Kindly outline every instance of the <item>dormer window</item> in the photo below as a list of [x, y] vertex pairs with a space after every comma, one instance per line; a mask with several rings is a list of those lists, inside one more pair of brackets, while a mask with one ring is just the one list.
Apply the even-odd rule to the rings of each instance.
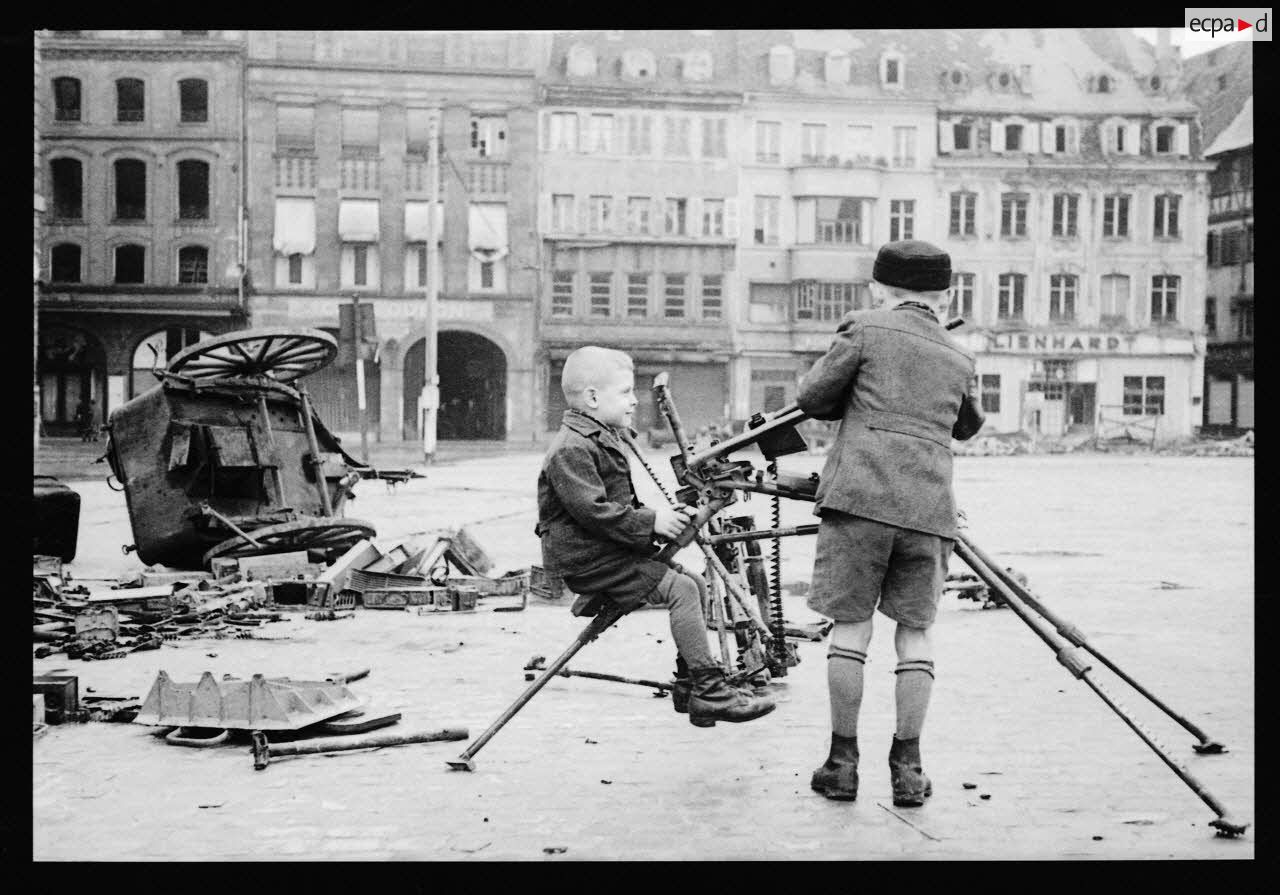
[[644, 49], [629, 49], [623, 53], [623, 71], [627, 78], [638, 80], [652, 80], [656, 75], [656, 64], [654, 55], [651, 51]]
[[780, 84], [789, 83], [795, 76], [795, 59], [793, 50], [789, 47], [784, 45], [780, 45], [772, 48], [769, 52], [768, 62], [769, 70], [769, 79], [771, 84]]
[[880, 65], [881, 85], [887, 87], [902, 87], [904, 82], [904, 57], [899, 53], [887, 53], [881, 57]]
[[1097, 80], [1097, 93], [1109, 93], [1111, 89], [1111, 79], [1106, 75], [1100, 75]]
[[683, 75], [686, 80], [695, 81], [705, 81], [710, 79], [712, 75], [712, 60], [710, 52], [702, 49], [691, 53], [686, 57], [683, 66]]
[[1007, 124], [1004, 129], [1005, 137], [1005, 141], [1004, 148], [1008, 151], [1020, 151], [1023, 147], [1023, 126], [1020, 124]]
[[1000, 72], [997, 76], [997, 83], [1002, 88], [1008, 88], [1012, 79], [1009, 72], [1005, 71], [1006, 72]]
[[850, 77], [850, 58], [847, 52], [840, 50], [833, 50], [828, 53], [825, 60], [824, 72], [827, 83], [832, 84], [848, 84]]
[[966, 88], [969, 82], [968, 75], [962, 68], [953, 68], [943, 72], [942, 77], [942, 87], [945, 89], [957, 90]]
[[597, 70], [597, 60], [594, 52], [590, 47], [583, 45], [575, 45], [569, 51], [567, 61], [567, 73], [573, 77], [590, 77], [595, 75]]
[[1152, 90], [1157, 91], [1161, 88], [1162, 81], [1159, 75], [1153, 75], [1150, 79], [1149, 83]]

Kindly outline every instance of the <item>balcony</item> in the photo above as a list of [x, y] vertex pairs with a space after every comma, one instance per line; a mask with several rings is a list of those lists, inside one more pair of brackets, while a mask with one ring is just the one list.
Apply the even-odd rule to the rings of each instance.
[[791, 168], [791, 191], [793, 196], [808, 196], [815, 195], [874, 196], [883, 194], [883, 173], [885, 169], [882, 158], [874, 161], [868, 157], [844, 160], [831, 157], [820, 161], [808, 161]]
[[315, 177], [315, 167], [316, 161], [315, 157], [297, 156], [275, 156], [275, 188], [280, 189], [314, 189], [316, 184]]
[[340, 160], [340, 190], [375, 191], [379, 189], [380, 160], [376, 158], [344, 158]]
[[[405, 167], [405, 190], [409, 192], [425, 194], [429, 192], [430, 186], [428, 175], [428, 163], [423, 158], [406, 158]], [[438, 170], [439, 194], [442, 198], [444, 193], [443, 176], [443, 165]]]
[[1253, 190], [1248, 188], [1210, 196], [1209, 203], [1209, 213], [1211, 222], [1217, 219], [1244, 214], [1252, 211], [1253, 201]]
[[470, 161], [468, 169], [468, 190], [473, 199], [506, 200], [509, 191], [508, 178], [509, 163], [503, 161]]

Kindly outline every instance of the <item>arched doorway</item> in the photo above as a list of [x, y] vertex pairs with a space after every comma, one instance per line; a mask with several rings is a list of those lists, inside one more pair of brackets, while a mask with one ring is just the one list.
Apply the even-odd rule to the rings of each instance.
[[81, 331], [57, 325], [42, 325], [40, 329], [38, 371], [40, 387], [41, 422], [44, 435], [73, 435], [78, 432], [77, 409], [92, 402], [92, 425], [99, 425], [105, 422], [106, 361], [104, 348], [95, 337]]
[[[506, 358], [501, 348], [485, 337], [470, 332], [447, 331], [439, 333], [437, 343], [437, 370], [440, 388], [440, 406], [437, 418], [437, 437], [442, 440], [475, 439], [505, 439], [507, 427], [506, 412]], [[418, 404], [424, 373], [424, 340], [418, 340], [406, 351], [404, 363], [404, 425], [406, 436], [420, 438]]]

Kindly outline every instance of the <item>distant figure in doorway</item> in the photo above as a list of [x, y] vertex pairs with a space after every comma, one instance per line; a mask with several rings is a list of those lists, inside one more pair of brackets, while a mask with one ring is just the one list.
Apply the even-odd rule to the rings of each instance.
[[91, 398], [87, 402], [83, 399], [78, 402], [75, 413], [75, 419], [82, 442], [98, 441], [98, 429], [96, 423], [96, 404]]

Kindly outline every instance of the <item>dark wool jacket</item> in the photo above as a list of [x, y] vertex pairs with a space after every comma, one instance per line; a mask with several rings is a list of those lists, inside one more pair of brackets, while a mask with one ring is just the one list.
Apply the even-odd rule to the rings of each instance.
[[956, 344], [929, 311], [921, 307], [899, 306], [895, 308], [851, 312], [842, 320], [830, 349], [801, 380], [797, 400], [803, 411], [819, 419], [842, 420], [821, 475], [815, 513], [830, 509], [952, 539], [956, 536], [956, 510], [952, 486], [952, 438], [967, 440], [979, 431], [986, 419], [971, 392], [975, 368], [973, 355]]
[[623, 445], [614, 430], [579, 410], [565, 410], [561, 427], [551, 441], [538, 478], [539, 520], [534, 532], [541, 538], [543, 565], [550, 572], [560, 575], [569, 589], [578, 594], [604, 594], [617, 602], [634, 608], [659, 583], [669, 567], [654, 560], [654, 510], [644, 507], [636, 497]]

